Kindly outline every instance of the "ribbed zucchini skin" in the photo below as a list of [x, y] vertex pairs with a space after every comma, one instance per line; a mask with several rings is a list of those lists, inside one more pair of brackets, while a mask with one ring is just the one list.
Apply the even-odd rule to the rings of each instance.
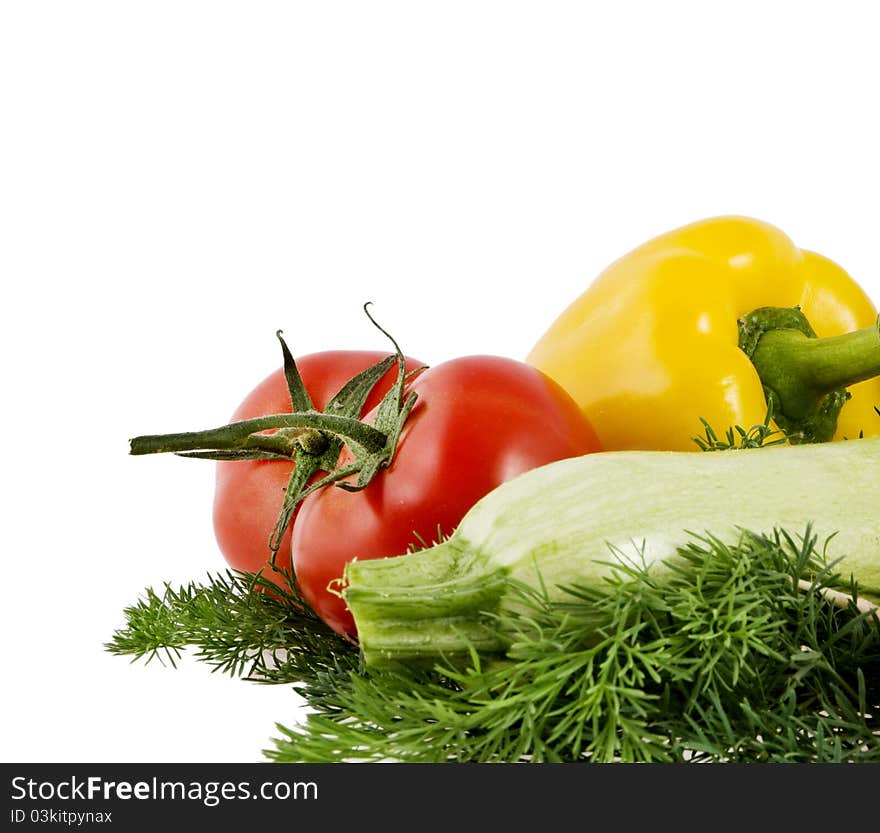
[[707, 534], [734, 542], [743, 529], [765, 534], [779, 528], [798, 535], [810, 524], [820, 540], [834, 534], [829, 551], [833, 558], [845, 557], [840, 570], [853, 572], [866, 595], [880, 593], [880, 437], [840, 442], [702, 453], [635, 451], [608, 452], [560, 461], [527, 473], [499, 487], [470, 510], [454, 535], [465, 546], [488, 554], [520, 578], [528, 578], [537, 564], [546, 581], [589, 580], [606, 572], [611, 547], [631, 555], [641, 551], [649, 562], [668, 558], [693, 535]]

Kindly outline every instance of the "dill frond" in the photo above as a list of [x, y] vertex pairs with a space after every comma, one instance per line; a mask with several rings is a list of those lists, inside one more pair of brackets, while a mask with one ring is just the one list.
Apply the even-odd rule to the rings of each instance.
[[111, 653], [130, 656], [133, 660], [160, 661], [174, 666], [184, 651], [192, 651], [194, 657], [221, 672], [256, 682], [320, 685], [325, 674], [356, 667], [359, 663], [358, 648], [342, 639], [321, 621], [300, 596], [294, 583], [288, 579], [286, 586], [279, 586], [260, 574], [228, 571], [221, 574], [209, 575], [203, 585], [195, 582], [176, 588], [166, 584], [161, 593], [149, 587], [136, 603], [124, 610], [126, 625], [117, 630], [105, 647]]
[[111, 653], [172, 664], [187, 650], [218, 671], [259, 683], [292, 684], [307, 703], [306, 717], [296, 727], [279, 724], [264, 757], [273, 762], [741, 762], [880, 762], [880, 623], [875, 609], [859, 610], [854, 586], [851, 604], [830, 604], [822, 592], [841, 583], [809, 528], [799, 537], [779, 531], [769, 536], [744, 531], [736, 546], [708, 537], [690, 539], [660, 582], [650, 568], [630, 558], [600, 586], [570, 586], [562, 600], [550, 601], [544, 589], [515, 585], [519, 611], [498, 613], [498, 627], [512, 635], [503, 657], [483, 656], [473, 651], [466, 662], [442, 663], [433, 668], [364, 668], [358, 649], [327, 628], [299, 597], [294, 584], [282, 589], [260, 576], [230, 572], [177, 588], [151, 589], [125, 611], [126, 623], [106, 646]]
[[[552, 603], [531, 588], [519, 588], [527, 613], [504, 614], [502, 625], [516, 634], [504, 659], [473, 658], [465, 667], [439, 666], [431, 671], [347, 669], [334, 677], [301, 726], [283, 727], [266, 755], [272, 761], [540, 762], [790, 762], [880, 761], [880, 644], [876, 612], [832, 606], [822, 598], [821, 589], [834, 578], [809, 530], [799, 539], [778, 531], [771, 537], [744, 532], [737, 547], [710, 538], [695, 539], [680, 551], [673, 577], [657, 584], [649, 570], [633, 563], [622, 568], [606, 588], [570, 587], [566, 601]], [[806, 576], [811, 581], [807, 593], [797, 586]]]

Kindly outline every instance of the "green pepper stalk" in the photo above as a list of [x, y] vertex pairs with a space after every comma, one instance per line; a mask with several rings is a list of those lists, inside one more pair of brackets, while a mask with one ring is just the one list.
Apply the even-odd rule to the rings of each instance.
[[765, 307], [754, 311], [739, 321], [740, 346], [750, 358], [762, 382], [770, 411], [775, 421], [792, 442], [823, 442], [833, 439], [841, 409], [850, 397], [847, 387], [880, 375], [880, 318], [871, 326], [837, 336], [819, 338], [800, 308], [779, 308]]

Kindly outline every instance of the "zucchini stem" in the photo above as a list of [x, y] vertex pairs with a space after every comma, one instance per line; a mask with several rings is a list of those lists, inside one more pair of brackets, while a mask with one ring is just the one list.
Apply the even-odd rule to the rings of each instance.
[[408, 554], [404, 557], [351, 562], [346, 566], [343, 596], [358, 624], [358, 639], [363, 650], [374, 661], [387, 663], [419, 661], [427, 655], [452, 657], [468, 654], [474, 649], [490, 653], [503, 650], [505, 643], [492, 614], [506, 588], [507, 571], [457, 539], [451, 539], [427, 549]]

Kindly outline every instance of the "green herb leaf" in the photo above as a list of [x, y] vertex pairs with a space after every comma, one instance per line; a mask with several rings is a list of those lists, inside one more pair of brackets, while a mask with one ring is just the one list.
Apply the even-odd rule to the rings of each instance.
[[318, 684], [324, 674], [354, 669], [359, 666], [359, 655], [355, 645], [344, 641], [317, 617], [302, 598], [289, 572], [287, 587], [279, 586], [263, 576], [233, 571], [209, 577], [206, 584], [191, 583], [177, 588], [166, 585], [160, 593], [150, 587], [135, 604], [125, 609], [126, 625], [115, 632], [105, 647], [111, 653], [130, 656], [133, 660], [160, 661], [174, 666], [184, 651], [191, 650], [196, 659], [211, 666], [214, 670], [262, 683]]
[[795, 762], [880, 761], [880, 622], [875, 609], [859, 610], [852, 598], [842, 605], [829, 603], [822, 593], [840, 582], [809, 529], [799, 538], [778, 530], [771, 537], [745, 532], [735, 547], [710, 537], [696, 538], [680, 550], [673, 576], [659, 583], [644, 565], [627, 561], [604, 588], [571, 586], [564, 601], [550, 603], [541, 591], [518, 585], [522, 613], [505, 613], [498, 625], [515, 635], [503, 659], [486, 659], [474, 651], [466, 663], [428, 668], [395, 667], [369, 672], [362, 666], [358, 649], [331, 631], [309, 610], [294, 585], [281, 589], [261, 576], [233, 572], [176, 589], [150, 590], [125, 612], [127, 621], [106, 648], [113, 653], [172, 664], [188, 648], [214, 669], [260, 683], [291, 683], [306, 700], [309, 714], [300, 726], [280, 726], [265, 757], [276, 762], [388, 761], [419, 762]]
[[[530, 589], [520, 588], [525, 612], [498, 624], [517, 633], [505, 659], [486, 662], [475, 654], [467, 666], [417, 670], [403, 667], [371, 673], [350, 669], [329, 679], [302, 726], [283, 727], [266, 756], [273, 761], [536, 762], [687, 762], [880, 761], [880, 645], [876, 612], [863, 613], [851, 604], [845, 610], [826, 603], [819, 590], [833, 577], [808, 530], [800, 540], [780, 532], [771, 537], [745, 533], [736, 548], [711, 538], [696, 539], [680, 553], [685, 557], [672, 580], [659, 584], [639, 565], [624, 566], [606, 590], [572, 586], [569, 601], [552, 604]], [[813, 575], [809, 591], [798, 590], [798, 580]]]
[[772, 408], [768, 408], [764, 421], [747, 429], [737, 425], [727, 429], [722, 440], [711, 425], [704, 419], [699, 419], [705, 430], [703, 437], [694, 437], [693, 440], [702, 451], [720, 451], [737, 449], [756, 448], [787, 443], [787, 437], [784, 431], [771, 425], [772, 415]]

